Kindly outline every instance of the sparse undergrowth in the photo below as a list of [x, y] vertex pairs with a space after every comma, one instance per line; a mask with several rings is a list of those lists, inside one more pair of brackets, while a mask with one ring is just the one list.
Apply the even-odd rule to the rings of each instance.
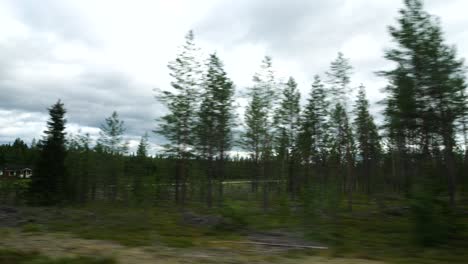
[[[280, 258], [302, 257], [313, 254], [329, 257], [377, 260], [389, 263], [465, 263], [468, 258], [466, 232], [462, 229], [446, 243], [430, 247], [418, 246], [414, 238], [411, 214], [406, 210], [382, 211], [368, 202], [357, 202], [353, 212], [338, 211], [333, 213], [317, 208], [312, 210], [301, 208], [284, 211], [292, 205], [282, 205], [278, 202], [271, 209], [264, 211], [256, 203], [227, 201], [225, 207], [212, 209], [190, 205], [190, 212], [201, 216], [210, 215], [222, 217], [224, 221], [210, 226], [198, 226], [183, 222], [183, 214], [189, 210], [170, 206], [145, 208], [133, 208], [122, 206], [95, 205], [78, 208], [22, 208], [22, 217], [27, 218], [18, 230], [26, 235], [35, 236], [52, 233], [69, 233], [76, 237], [104, 241], [113, 241], [128, 247], [145, 248], [172, 248], [186, 252], [202, 252], [222, 248], [245, 253], [244, 249], [250, 246], [227, 241], [245, 241], [254, 232], [277, 231], [304, 234], [304, 239], [330, 246], [329, 250], [319, 251], [315, 250], [307, 251], [302, 250], [282, 251]], [[388, 205], [392, 207], [399, 205], [397, 201]], [[9, 230], [3, 230], [0, 234], [7, 234]], [[259, 254], [265, 257], [263, 253], [248, 253], [253, 255]], [[466, 222], [466, 216], [458, 221]], [[88, 262], [92, 263], [107, 263], [105, 262]]]
[[51, 258], [40, 254], [36, 252], [24, 252], [13, 250], [0, 250], [0, 263], [11, 264], [113, 264], [117, 263], [114, 259], [108, 258], [97, 258], [87, 257], [65, 258]]

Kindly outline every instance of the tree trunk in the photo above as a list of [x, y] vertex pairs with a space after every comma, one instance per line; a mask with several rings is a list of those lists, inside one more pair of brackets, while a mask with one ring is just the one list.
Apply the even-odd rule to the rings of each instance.
[[213, 159], [214, 158], [210, 155], [208, 159], [208, 166], [207, 170], [208, 174], [207, 191], [207, 205], [210, 209], [212, 207], [213, 199], [213, 192], [212, 187], [214, 172]]
[[177, 158], [176, 162], [175, 181], [175, 200], [176, 204], [180, 204], [181, 203], [180, 194], [180, 188], [181, 176], [182, 166], [182, 162], [180, 158]]
[[267, 177], [268, 179], [267, 172], [267, 161], [263, 160], [265, 161], [262, 161], [262, 168], [261, 168], [263, 184], [263, 200], [263, 210], [266, 211], [269, 206], [268, 199], [268, 186]]
[[353, 161], [351, 151], [348, 146], [346, 153], [346, 168], [347, 174], [346, 172], [348, 185], [347, 187], [348, 203], [348, 210], [352, 212], [353, 202], [353, 185], [354, 181], [353, 166]]
[[456, 186], [455, 169], [453, 150], [453, 140], [451, 130], [452, 130], [450, 125], [446, 125], [444, 131], [444, 136], [443, 134], [444, 139], [445, 151], [444, 149], [445, 154], [448, 183], [448, 187], [450, 199], [450, 206], [455, 207]]
[[225, 161], [224, 152], [223, 148], [220, 152], [219, 167], [219, 190], [219, 204], [220, 206], [223, 204], [224, 190], [223, 182], [225, 178]]

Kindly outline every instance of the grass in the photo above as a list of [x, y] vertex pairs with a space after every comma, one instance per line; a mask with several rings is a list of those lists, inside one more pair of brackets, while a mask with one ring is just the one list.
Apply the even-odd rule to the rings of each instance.
[[[214, 245], [210, 241], [242, 239], [242, 235], [254, 231], [279, 229], [304, 233], [307, 239], [324, 244], [332, 248], [328, 251], [312, 251], [288, 252], [286, 258], [301, 258], [306, 254], [319, 254], [323, 256], [380, 260], [390, 263], [421, 263], [425, 264], [446, 263], [465, 263], [468, 259], [468, 233], [464, 229], [447, 243], [431, 247], [421, 247], [415, 243], [411, 216], [406, 212], [401, 215], [394, 215], [379, 211], [373, 203], [363, 198], [355, 197], [356, 204], [351, 212], [347, 212], [345, 201], [333, 210], [313, 206], [306, 211], [300, 207], [292, 210], [295, 206], [285, 199], [271, 200], [271, 209], [264, 211], [258, 203], [243, 201], [227, 201], [222, 208], [208, 209], [195, 204], [189, 206], [191, 211], [201, 214], [217, 214], [229, 220], [221, 226], [207, 227], [196, 227], [184, 224], [181, 220], [183, 211], [174, 206], [143, 208], [131, 208], [122, 206], [94, 205], [78, 208], [63, 208], [54, 213], [43, 222], [22, 226], [23, 232], [67, 232], [82, 238], [114, 241], [124, 245], [133, 247], [159, 245], [178, 248], [207, 249]], [[392, 206], [400, 206], [405, 203], [396, 199], [388, 203]], [[466, 216], [459, 221], [468, 223]], [[102, 263], [100, 262], [83, 262], [87, 263]], [[27, 262], [11, 262], [15, 263], [29, 263]]]
[[181, 248], [203, 246], [208, 246], [210, 240], [218, 240], [222, 238], [236, 239], [239, 236], [234, 233], [220, 230], [216, 228], [191, 226], [182, 222], [182, 211], [174, 207], [140, 208], [133, 208], [114, 206], [96, 205], [80, 208], [76, 208], [64, 214], [55, 215], [51, 217], [38, 228], [39, 225], [26, 225], [22, 227], [24, 232], [38, 232], [41, 230], [45, 232], [66, 232], [71, 233], [81, 238], [114, 241], [126, 246], [142, 246], [161, 245]]
[[114, 264], [117, 262], [110, 258], [97, 258], [87, 257], [65, 258], [59, 258], [53, 259], [39, 254], [35, 252], [25, 252], [9, 250], [0, 250], [0, 263], [11, 264]]

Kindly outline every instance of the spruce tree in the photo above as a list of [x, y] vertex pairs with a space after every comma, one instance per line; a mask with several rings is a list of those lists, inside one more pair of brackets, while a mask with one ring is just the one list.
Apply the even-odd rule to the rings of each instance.
[[359, 159], [363, 166], [364, 175], [366, 179], [367, 194], [370, 194], [371, 182], [371, 173], [375, 171], [374, 169], [380, 157], [381, 151], [380, 138], [378, 132], [378, 130], [373, 118], [369, 112], [369, 103], [366, 97], [365, 88], [362, 84], [359, 88], [358, 96], [356, 101], [354, 110], [355, 116], [354, 123]]
[[63, 104], [60, 100], [48, 109], [50, 118], [47, 122], [47, 128], [44, 132], [44, 138], [39, 142], [40, 154], [36, 167], [32, 177], [32, 182], [30, 190], [31, 195], [30, 203], [38, 205], [54, 205], [62, 202], [66, 197], [66, 170], [65, 166], [66, 148], [65, 146], [66, 142], [65, 136], [66, 136], [65, 128], [66, 122], [65, 115], [66, 111]]
[[169, 113], [159, 119], [158, 127], [155, 132], [165, 137], [170, 142], [165, 147], [166, 152], [176, 158], [175, 186], [175, 199], [177, 203], [184, 203], [186, 194], [186, 183], [188, 176], [188, 160], [193, 154], [193, 149], [196, 133], [192, 133], [196, 130], [196, 117], [201, 79], [200, 65], [197, 56], [198, 49], [194, 42], [194, 34], [190, 30], [185, 37], [185, 42], [175, 60], [170, 62], [168, 66], [170, 71], [170, 75], [174, 80], [170, 83], [174, 91], [163, 91], [157, 95], [157, 99], [166, 106]]
[[145, 133], [141, 138], [137, 148], [137, 154], [136, 152], [137, 157], [141, 157], [144, 158], [148, 157], [148, 152], [149, 144], [148, 137], [149, 139], [148, 133]]
[[132, 171], [132, 195], [137, 205], [141, 204], [143, 202], [145, 193], [144, 189], [144, 177], [148, 175], [148, 155], [149, 143], [148, 139], [149, 137], [147, 132], [141, 138], [137, 148], [136, 156], [131, 158], [130, 163], [127, 167], [130, 167]]

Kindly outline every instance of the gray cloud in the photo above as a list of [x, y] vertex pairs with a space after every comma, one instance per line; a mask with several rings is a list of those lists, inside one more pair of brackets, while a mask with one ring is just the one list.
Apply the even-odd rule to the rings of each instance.
[[33, 0], [9, 0], [10, 5], [12, 10], [20, 21], [29, 27], [34, 29], [35, 32], [51, 33], [58, 34], [60, 37], [71, 40], [83, 41], [87, 43], [96, 45], [99, 43], [97, 34], [93, 32], [93, 28], [82, 15], [73, 6], [70, 1], [54, 0], [43, 0], [39, 1]]
[[[163, 108], [155, 101], [152, 87], [165, 88], [169, 86], [166, 64], [170, 54], [175, 54], [175, 49], [168, 50], [178, 45], [189, 26], [195, 29], [196, 37], [211, 48], [224, 51], [226, 67], [236, 83], [249, 80], [255, 69], [249, 72], [253, 64], [258, 65], [261, 61], [241, 53], [246, 49], [261, 46], [267, 54], [272, 55], [276, 66], [283, 64], [287, 73], [299, 76], [303, 98], [307, 95], [313, 75], [322, 74], [340, 49], [350, 58], [355, 70], [353, 78], [356, 84], [364, 83], [373, 104], [382, 97], [380, 90], [385, 84], [385, 80], [377, 77], [373, 72], [386, 68], [388, 63], [382, 58], [384, 48], [391, 45], [387, 30], [388, 24], [394, 24], [397, 11], [403, 4], [400, 0], [289, 0], [261, 0], [215, 1], [213, 6], [205, 11], [201, 18], [188, 17], [168, 16], [178, 18], [170, 21], [159, 20], [147, 14], [142, 24], [131, 24], [139, 19], [138, 15], [120, 10], [114, 14], [122, 14], [126, 19], [123, 27], [118, 27], [106, 21], [105, 9], [94, 12], [100, 17], [89, 20], [87, 11], [96, 7], [93, 1], [29, 0], [8, 0], [6, 5], [14, 18], [27, 27], [27, 33], [6, 37], [0, 36], [0, 118], [9, 120], [10, 128], [0, 127], [0, 141], [11, 140], [14, 135], [15, 127], [30, 126], [17, 134], [23, 136], [37, 129], [46, 116], [46, 108], [60, 98], [66, 104], [70, 125], [97, 128], [115, 109], [127, 124], [129, 137], [136, 139], [146, 131], [151, 131], [156, 125], [154, 119], [162, 115]], [[468, 35], [464, 29], [468, 20], [462, 11], [467, 5], [465, 0], [442, 1], [429, 0], [427, 6], [430, 11], [440, 15], [450, 43], [456, 43], [462, 56], [468, 54]], [[162, 27], [152, 32], [150, 27], [143, 29], [138, 26], [154, 23]], [[161, 137], [153, 135], [153, 142], [164, 142]], [[373, 105], [374, 114], [378, 114], [380, 107]], [[177, 12], [178, 8], [170, 7], [168, 12]], [[149, 60], [140, 65], [141, 58]], [[165, 36], [172, 33], [181, 37]], [[149, 72], [154, 69], [154, 78]], [[134, 5], [144, 5], [143, 1]]]
[[[9, 42], [5, 44], [0, 44], [0, 89], [2, 93], [1, 98], [0, 109], [11, 110], [13, 114], [26, 113], [47, 114], [46, 109], [52, 104], [59, 99], [63, 101], [68, 111], [67, 115], [69, 122], [91, 127], [99, 127], [108, 116], [115, 110], [127, 124], [127, 133], [134, 136], [141, 135], [146, 131], [150, 132], [155, 126], [154, 118], [159, 115], [158, 106], [155, 102], [151, 86], [137, 81], [127, 73], [83, 63], [75, 73], [73, 69], [70, 74], [66, 69], [75, 66], [54, 57], [50, 43], [40, 38], [33, 38], [33, 41], [23, 39]], [[50, 72], [55, 69], [60, 71], [65, 69], [65, 73], [57, 72]]]
[[[367, 88], [374, 115], [379, 115], [382, 107], [375, 104], [384, 97], [381, 91], [385, 84], [385, 80], [376, 76], [375, 72], [389, 67], [389, 63], [383, 59], [384, 50], [394, 45], [389, 37], [387, 26], [395, 25], [398, 11], [403, 5], [403, 1], [393, 0], [374, 1], [368, 0], [294, 0], [285, 2], [281, 0], [259, 0], [253, 1], [241, 0], [239, 1], [220, 1], [210, 14], [199, 22], [196, 27], [200, 37], [207, 42], [216, 42], [227, 49], [226, 53], [237, 46], [247, 43], [262, 45], [268, 54], [273, 56], [274, 61], [291, 62], [296, 66], [297, 74], [303, 76], [300, 88], [303, 94], [307, 94], [314, 74], [322, 74], [326, 71], [331, 60], [335, 58], [338, 51], [343, 51], [354, 67], [353, 81], [355, 86], [363, 83]], [[442, 27], [446, 30], [449, 44], [456, 40], [462, 56], [468, 55], [468, 34], [463, 29], [468, 21], [462, 14], [463, 7], [467, 7], [466, 1], [450, 1], [426, 0], [426, 8], [432, 13], [442, 18]]]

